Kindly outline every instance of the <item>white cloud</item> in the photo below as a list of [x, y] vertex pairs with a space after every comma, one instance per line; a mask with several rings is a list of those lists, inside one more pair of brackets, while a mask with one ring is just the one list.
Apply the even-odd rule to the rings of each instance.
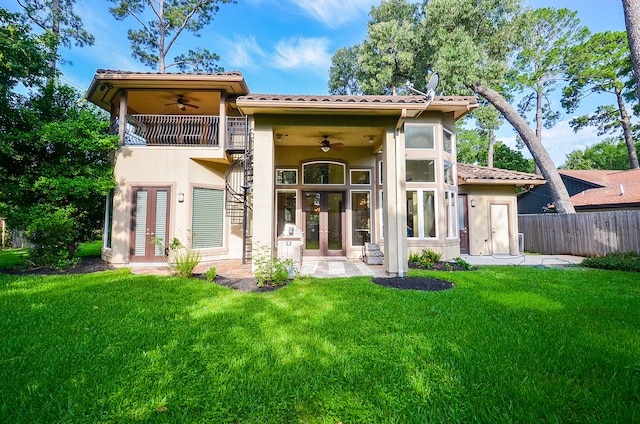
[[[593, 127], [587, 127], [575, 133], [569, 124], [570, 119], [558, 122], [553, 128], [547, 129], [543, 129], [542, 138], [543, 144], [556, 166], [562, 166], [566, 161], [566, 155], [575, 150], [582, 150], [599, 142], [604, 138], [597, 135], [597, 128]], [[497, 135], [497, 139], [503, 142], [510, 147], [515, 148], [516, 142], [516, 137], [514, 132], [508, 124], [505, 124], [502, 131]], [[526, 157], [531, 157], [527, 149], [522, 150]]]
[[304, 13], [330, 27], [335, 28], [343, 25], [359, 17], [359, 15], [368, 13], [371, 7], [375, 5], [379, 5], [380, 1], [378, 0], [289, 0], [295, 5], [301, 9]]
[[273, 66], [280, 69], [307, 69], [311, 72], [325, 74], [331, 63], [331, 54], [328, 52], [329, 42], [326, 38], [292, 38], [288, 40], [282, 40], [277, 44], [274, 59]]
[[221, 55], [230, 66], [238, 68], [251, 68], [257, 66], [254, 58], [262, 58], [266, 56], [264, 52], [258, 44], [254, 35], [245, 36], [241, 36], [237, 35], [233, 41], [222, 37], [219, 44], [223, 46], [224, 51]]

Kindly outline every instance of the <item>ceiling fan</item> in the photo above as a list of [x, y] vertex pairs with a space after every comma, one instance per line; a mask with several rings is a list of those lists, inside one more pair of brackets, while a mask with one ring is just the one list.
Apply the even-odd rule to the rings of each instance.
[[322, 152], [328, 152], [332, 149], [330, 148], [334, 148], [337, 150], [341, 150], [341, 145], [342, 147], [343, 143], [331, 143], [328, 139], [328, 135], [324, 135], [324, 140], [323, 140], [318, 143], [322, 146], [320, 148]]
[[187, 101], [181, 93], [177, 98], [176, 101], [171, 103], [165, 104], [165, 106], [176, 105], [177, 105], [179, 109], [184, 110], [188, 107], [196, 109], [199, 109], [199, 106], [190, 104], [188, 100]]

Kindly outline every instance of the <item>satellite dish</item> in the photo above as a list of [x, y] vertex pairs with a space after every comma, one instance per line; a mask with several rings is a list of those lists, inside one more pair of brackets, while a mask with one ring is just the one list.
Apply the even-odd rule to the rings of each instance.
[[428, 83], [427, 86], [427, 94], [431, 91], [435, 92], [436, 87], [437, 88], [439, 81], [439, 77], [438, 73], [434, 73], [430, 78]]

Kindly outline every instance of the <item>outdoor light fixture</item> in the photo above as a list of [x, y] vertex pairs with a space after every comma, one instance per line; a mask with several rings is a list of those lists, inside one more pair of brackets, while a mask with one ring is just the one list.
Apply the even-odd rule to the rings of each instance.
[[330, 151], [330, 146], [324, 145], [322, 146], [321, 147], [321, 151], [326, 153]]
[[375, 140], [376, 139], [372, 136], [369, 136], [368, 142], [370, 143], [368, 144], [373, 144]]
[[179, 203], [183, 203], [185, 199], [184, 195], [185, 194], [181, 192], [177, 194], [177, 199]]
[[276, 138], [277, 142], [281, 142], [282, 140], [282, 134], [276, 134]]
[[475, 207], [476, 205], [476, 200], [474, 199], [472, 199], [470, 203], [471, 203], [471, 207]]

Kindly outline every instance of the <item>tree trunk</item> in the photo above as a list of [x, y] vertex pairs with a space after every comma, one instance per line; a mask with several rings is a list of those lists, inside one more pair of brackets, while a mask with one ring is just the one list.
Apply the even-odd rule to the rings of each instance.
[[[624, 11], [627, 34], [633, 65], [636, 81], [640, 82], [640, 4], [640, 0], [622, 0], [623, 9]], [[636, 85], [636, 89], [639, 101], [640, 99], [640, 83]]]
[[487, 165], [490, 169], [494, 167], [494, 154], [495, 136], [495, 132], [493, 128], [489, 130], [489, 140], [487, 158]]
[[496, 108], [513, 127], [518, 133], [529, 150], [547, 182], [551, 193], [553, 203], [557, 212], [562, 213], [575, 213], [574, 205], [571, 202], [570, 197], [557, 169], [549, 155], [539, 139], [527, 123], [510, 104], [506, 101], [502, 95], [495, 91], [478, 83], [469, 86], [473, 91], [487, 100]]
[[615, 95], [616, 94], [619, 112], [622, 125], [625, 142], [627, 146], [628, 154], [631, 169], [636, 169], [640, 168], [640, 165], [638, 159], [637, 154], [634, 143], [632, 134], [628, 115], [625, 108], [624, 99], [620, 90], [616, 89]]

